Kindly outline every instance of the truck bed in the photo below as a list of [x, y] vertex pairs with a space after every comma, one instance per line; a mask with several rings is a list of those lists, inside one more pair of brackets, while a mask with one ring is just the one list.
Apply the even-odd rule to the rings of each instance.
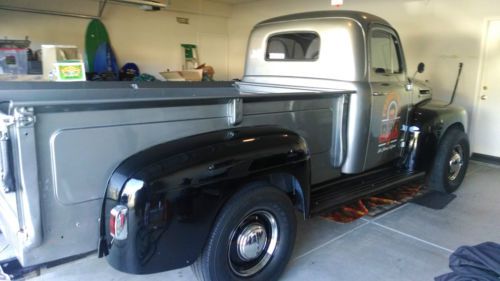
[[189, 136], [220, 130], [245, 126], [277, 126], [297, 132], [307, 141], [310, 150], [313, 173], [312, 182], [321, 182], [339, 175], [338, 163], [342, 162], [345, 134], [346, 106], [353, 91], [292, 89], [288, 92], [281, 88], [273, 92], [271, 86], [268, 93], [241, 92], [230, 82], [200, 83], [172, 82], [135, 83], [127, 82], [80, 82], [74, 83], [32, 82], [28, 83], [6, 82], [0, 84], [0, 109], [4, 114], [2, 120], [22, 109], [34, 114], [34, 121], [24, 126], [10, 126], [8, 130], [12, 148], [13, 170], [17, 191], [0, 195], [0, 206], [8, 207], [9, 212], [0, 212], [0, 228], [16, 250], [17, 257], [24, 266], [46, 262], [95, 250], [97, 246], [98, 232], [98, 222], [102, 201], [109, 177], [117, 166], [129, 156], [156, 145]]

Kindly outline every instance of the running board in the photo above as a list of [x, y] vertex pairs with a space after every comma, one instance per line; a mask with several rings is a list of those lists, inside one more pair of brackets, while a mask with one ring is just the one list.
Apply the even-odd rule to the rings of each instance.
[[324, 212], [343, 204], [348, 203], [357, 199], [373, 195], [412, 181], [420, 180], [425, 177], [425, 172], [410, 172], [402, 170], [396, 170], [393, 168], [384, 168], [386, 169], [376, 170], [360, 175], [343, 177], [337, 180], [321, 184], [313, 187], [311, 191], [311, 214], [316, 215]]

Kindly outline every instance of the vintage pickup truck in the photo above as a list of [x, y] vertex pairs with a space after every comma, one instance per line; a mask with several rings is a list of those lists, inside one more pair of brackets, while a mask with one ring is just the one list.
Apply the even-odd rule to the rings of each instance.
[[154, 273], [191, 265], [200, 280], [276, 280], [285, 268], [294, 247], [297, 210], [306, 218], [323, 213], [341, 204], [415, 180], [425, 180], [430, 188], [451, 193], [462, 183], [468, 163], [467, 115], [464, 109], [431, 100], [431, 91], [424, 83], [416, 82], [408, 73], [401, 43], [397, 33], [384, 19], [362, 12], [324, 11], [297, 14], [274, 18], [257, 24], [250, 36], [243, 80], [230, 83], [65, 83], [1, 83], [1, 157], [0, 228], [16, 251], [16, 256], [23, 266], [39, 264], [97, 250], [115, 269], [134, 274]]

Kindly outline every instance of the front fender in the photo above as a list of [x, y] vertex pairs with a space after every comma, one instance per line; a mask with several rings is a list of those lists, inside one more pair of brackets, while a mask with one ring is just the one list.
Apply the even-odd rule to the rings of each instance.
[[309, 201], [309, 154], [305, 141], [299, 136], [291, 131], [272, 127], [252, 127], [226, 130], [193, 136], [155, 146], [132, 156], [119, 165], [110, 178], [103, 210], [101, 239], [110, 240], [108, 225], [110, 209], [119, 204], [128, 206], [128, 237], [124, 240], [116, 240], [107, 244], [109, 248], [107, 259], [114, 268], [126, 272], [138, 274], [153, 273], [188, 266], [196, 260], [203, 248], [217, 214], [226, 201], [241, 187], [244, 182], [249, 182], [269, 173], [291, 173], [302, 189], [296, 194], [303, 194], [304, 203]]
[[426, 170], [433, 161], [439, 142], [449, 128], [453, 126], [459, 126], [462, 130], [467, 131], [468, 122], [468, 118], [466, 110], [460, 106], [450, 105], [440, 101], [428, 100], [415, 106], [410, 124], [410, 126], [415, 126], [419, 128], [421, 134], [418, 144], [418, 150], [417, 169], [422, 170]]

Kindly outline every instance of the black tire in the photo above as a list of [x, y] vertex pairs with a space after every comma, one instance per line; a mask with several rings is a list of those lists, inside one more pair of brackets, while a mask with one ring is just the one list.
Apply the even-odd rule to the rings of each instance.
[[451, 193], [457, 190], [461, 184], [465, 176], [469, 161], [469, 157], [470, 151], [468, 137], [460, 128], [452, 127], [445, 134], [439, 144], [433, 164], [429, 174], [428, 182], [429, 188], [442, 192]]
[[[202, 254], [192, 266], [193, 271], [199, 280], [208, 281], [253, 280], [259, 280], [266, 281], [277, 280], [284, 270], [290, 258], [294, 246], [296, 230], [296, 217], [290, 198], [280, 190], [265, 184], [246, 187], [232, 197], [222, 209], [218, 216], [210, 234]], [[260, 241], [256, 243], [242, 243], [245, 245], [254, 244], [246, 247], [237, 246], [240, 238], [244, 241]], [[250, 240], [244, 238], [257, 236], [244, 236], [251, 233], [261, 233], [261, 238]], [[265, 229], [264, 235], [261, 230]]]

